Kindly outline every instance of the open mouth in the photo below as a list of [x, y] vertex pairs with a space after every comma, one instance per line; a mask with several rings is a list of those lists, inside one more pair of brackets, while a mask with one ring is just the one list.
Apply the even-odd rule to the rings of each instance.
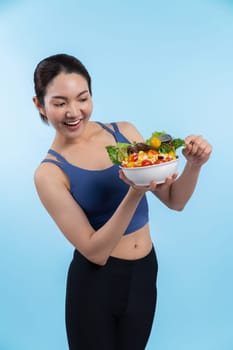
[[78, 119], [74, 120], [67, 120], [64, 122], [64, 126], [65, 124], [68, 128], [72, 129], [76, 129], [74, 128], [78, 127], [82, 120], [83, 119]]
[[81, 120], [82, 119], [78, 119], [78, 120], [67, 121], [63, 123], [66, 125], [72, 127], [74, 127], [80, 124]]

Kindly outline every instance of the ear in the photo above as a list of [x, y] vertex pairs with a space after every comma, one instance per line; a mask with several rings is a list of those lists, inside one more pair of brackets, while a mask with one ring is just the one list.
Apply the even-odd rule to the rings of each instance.
[[41, 115], [45, 116], [46, 117], [45, 109], [44, 106], [41, 105], [37, 97], [35, 95], [32, 99], [35, 106]]

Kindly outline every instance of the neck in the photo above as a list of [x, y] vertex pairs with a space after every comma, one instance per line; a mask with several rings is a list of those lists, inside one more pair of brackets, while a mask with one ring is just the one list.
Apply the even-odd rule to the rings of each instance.
[[97, 123], [93, 122], [88, 122], [83, 128], [81, 134], [76, 137], [70, 137], [68, 138], [61, 134], [62, 133], [56, 132], [56, 134], [54, 140], [51, 146], [51, 148], [53, 148], [57, 150], [62, 150], [66, 148], [69, 148], [73, 146], [80, 146], [84, 144], [89, 143], [92, 138], [95, 137], [95, 133], [99, 127]]

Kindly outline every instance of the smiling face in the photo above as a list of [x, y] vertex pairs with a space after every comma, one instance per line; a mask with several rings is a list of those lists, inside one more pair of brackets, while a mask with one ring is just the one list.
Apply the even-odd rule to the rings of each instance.
[[86, 125], [92, 113], [92, 100], [87, 81], [82, 75], [75, 73], [66, 73], [62, 72], [55, 77], [49, 84], [46, 89], [43, 106], [41, 106], [36, 98], [34, 100], [39, 112], [45, 116], [50, 124], [56, 129], [58, 135], [68, 139], [80, 136]]

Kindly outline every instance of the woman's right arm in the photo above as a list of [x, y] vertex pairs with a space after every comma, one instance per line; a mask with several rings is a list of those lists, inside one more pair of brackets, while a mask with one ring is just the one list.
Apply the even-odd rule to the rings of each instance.
[[90, 224], [84, 212], [71, 195], [63, 172], [51, 164], [41, 164], [36, 171], [34, 179], [38, 194], [42, 203], [61, 231], [64, 235], [72, 244], [76, 248], [88, 259], [96, 264], [103, 265], [105, 264], [112, 251], [116, 246], [123, 235], [145, 191], [150, 189], [141, 190], [135, 189], [131, 187], [113, 215], [101, 228], [96, 231]]

